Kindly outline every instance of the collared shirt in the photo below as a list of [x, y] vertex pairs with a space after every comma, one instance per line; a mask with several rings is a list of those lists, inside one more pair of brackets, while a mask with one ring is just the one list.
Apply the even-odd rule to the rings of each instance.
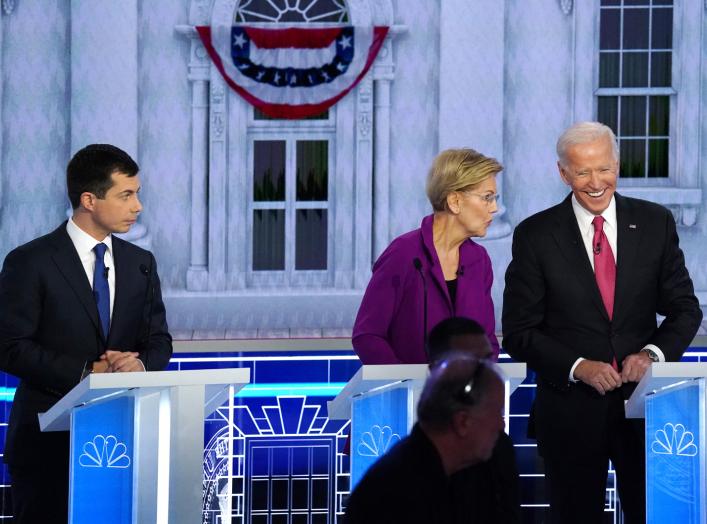
[[[580, 205], [573, 193], [571, 200], [572, 206], [579, 228], [580, 232], [592, 269], [594, 269], [594, 261], [593, 248], [592, 244], [594, 235], [594, 227], [592, 223], [595, 215], [590, 212]], [[604, 233], [608, 241], [614, 256], [615, 263], [618, 263], [617, 254], [617, 221], [615, 197], [612, 195], [609, 205], [601, 214], [605, 221], [603, 228]]]
[[[90, 286], [93, 288], [93, 277], [96, 259], [94, 248], [99, 242], [94, 238], [83, 230], [70, 218], [67, 223], [66, 229], [79, 256], [88, 280]], [[104, 257], [104, 264], [108, 271], [108, 281], [110, 293], [110, 313], [112, 317], [115, 293], [115, 276], [114, 263], [112, 253], [112, 238], [110, 234], [102, 241], [107, 247]]]
[[[594, 261], [593, 248], [592, 244], [594, 235], [594, 227], [592, 221], [596, 216], [580, 205], [573, 193], [571, 199], [573, 211], [577, 221], [580, 233], [593, 271], [594, 269]], [[618, 226], [617, 221], [615, 196], [612, 195], [609, 205], [601, 214], [605, 221], [603, 226], [603, 230], [611, 248], [614, 257], [615, 263], [618, 263], [617, 240], [617, 234]], [[649, 349], [657, 354], [660, 362], [665, 362], [665, 357], [660, 348], [652, 344], [648, 344], [642, 349]], [[575, 369], [584, 358], [579, 357], [570, 369], [569, 378], [570, 382], [577, 382], [574, 376]]]

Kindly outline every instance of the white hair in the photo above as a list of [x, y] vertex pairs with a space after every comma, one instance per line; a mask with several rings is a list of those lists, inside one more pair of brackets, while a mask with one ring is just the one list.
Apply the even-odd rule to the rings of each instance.
[[573, 125], [564, 131], [557, 141], [556, 150], [560, 164], [564, 166], [566, 163], [566, 154], [568, 149], [575, 145], [589, 143], [603, 137], [608, 137], [612, 145], [612, 150], [615, 160], [619, 161], [619, 150], [616, 137], [611, 128], [599, 122], [578, 122]]

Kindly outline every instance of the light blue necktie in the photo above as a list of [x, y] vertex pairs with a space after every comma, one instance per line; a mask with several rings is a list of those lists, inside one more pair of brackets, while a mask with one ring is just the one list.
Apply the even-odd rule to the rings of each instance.
[[96, 255], [95, 265], [93, 279], [93, 292], [97, 307], [104, 336], [107, 341], [109, 329], [110, 323], [110, 293], [108, 281], [108, 270], [104, 263], [104, 257], [107, 247], [105, 243], [99, 243], [93, 249]]

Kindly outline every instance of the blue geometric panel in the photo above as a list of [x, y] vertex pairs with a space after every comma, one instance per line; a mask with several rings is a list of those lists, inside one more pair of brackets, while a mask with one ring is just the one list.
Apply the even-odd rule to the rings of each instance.
[[279, 396], [278, 398], [279, 410], [282, 415], [282, 421], [285, 434], [296, 434], [298, 431], [300, 423], [303, 405], [305, 401], [305, 397], [287, 397]]
[[243, 432], [247, 434], [254, 434], [259, 432], [258, 428], [250, 410], [247, 406], [235, 406], [233, 415], [234, 417], [234, 421]]
[[306, 406], [302, 411], [302, 416], [300, 421], [300, 425], [298, 429], [298, 433], [307, 433], [310, 431], [312, 423], [317, 416], [319, 412], [320, 408], [319, 406]]
[[285, 434], [282, 418], [282, 413], [279, 405], [277, 406], [269, 406], [262, 408], [265, 414], [271, 430], [273, 434]]
[[[275, 398], [235, 397], [232, 405], [222, 406], [207, 422], [205, 453], [205, 476], [204, 523], [215, 524], [229, 520], [249, 524], [260, 522], [324, 522], [334, 524], [338, 514], [342, 514], [344, 497], [348, 492], [348, 471], [340, 468], [348, 462], [340, 460], [349, 421], [330, 421], [325, 417], [319, 417], [324, 400], [290, 395]], [[219, 456], [219, 451], [226, 445], [232, 449], [231, 455]], [[331, 432], [322, 432], [321, 428], [326, 426]]]

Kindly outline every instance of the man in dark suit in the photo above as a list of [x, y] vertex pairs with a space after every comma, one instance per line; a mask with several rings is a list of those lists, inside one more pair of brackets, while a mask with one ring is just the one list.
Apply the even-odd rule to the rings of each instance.
[[[572, 192], [562, 203], [528, 218], [516, 227], [513, 240], [513, 257], [506, 274], [503, 310], [503, 345], [511, 356], [526, 363], [537, 375], [537, 391], [530, 423], [544, 459], [552, 523], [603, 523], [608, 460], [613, 462], [618, 478], [618, 490], [627, 523], [645, 522], [645, 477], [643, 423], [625, 419], [624, 403], [653, 361], [678, 361], [698, 330], [702, 315], [678, 240], [674, 219], [668, 209], [653, 203], [621, 196], [615, 192], [619, 166], [618, 148], [611, 128], [595, 122], [577, 123], [562, 134], [557, 145], [559, 174]], [[657, 327], [656, 314], [666, 317]]]
[[15, 249], [7, 255], [0, 276], [0, 369], [21, 379], [13, 403], [7, 434], [4, 459], [10, 470], [15, 523], [50, 523], [67, 522], [69, 448], [68, 433], [40, 433], [37, 415], [47, 410], [89, 373], [128, 372], [165, 369], [172, 352], [155, 260], [151, 253], [111, 235], [128, 232], [142, 210], [138, 195], [140, 188], [137, 165], [127, 153], [113, 146], [98, 144], [89, 146], [76, 153], [67, 167], [67, 186], [74, 216], [54, 231]]

